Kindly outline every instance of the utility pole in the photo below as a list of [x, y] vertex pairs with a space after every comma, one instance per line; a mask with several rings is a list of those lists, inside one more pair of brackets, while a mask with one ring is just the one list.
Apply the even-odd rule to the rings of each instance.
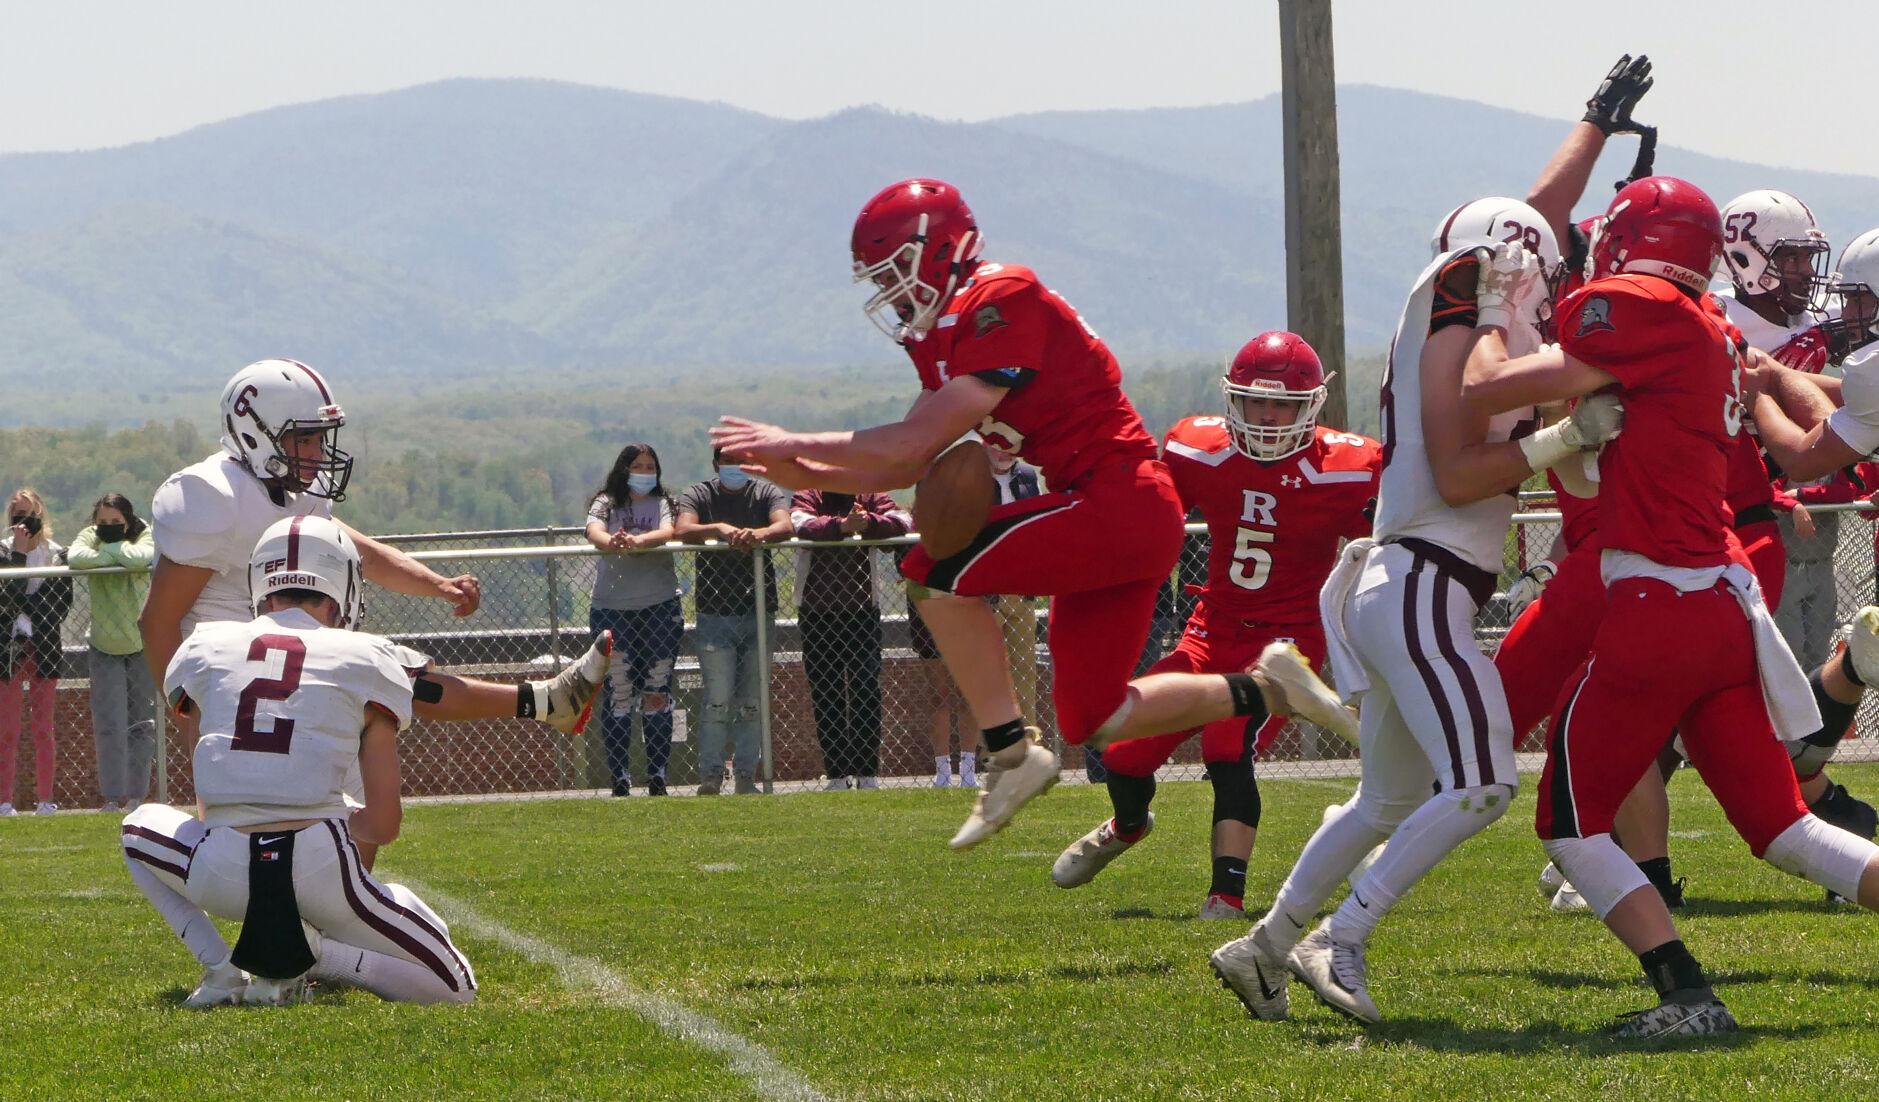
[[1328, 370], [1337, 371], [1322, 415], [1331, 425], [1346, 425], [1344, 312], [1341, 255], [1340, 196], [1331, 0], [1279, 0], [1282, 65], [1282, 97], [1287, 311], [1288, 327], [1311, 343]]

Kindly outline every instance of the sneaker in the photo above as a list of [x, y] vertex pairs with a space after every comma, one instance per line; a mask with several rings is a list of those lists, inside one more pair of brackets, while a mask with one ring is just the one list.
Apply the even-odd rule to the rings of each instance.
[[878, 790], [880, 787], [880, 779], [876, 776], [863, 776], [856, 779], [856, 788], [859, 790]]
[[1061, 853], [1051, 869], [1051, 879], [1058, 887], [1067, 889], [1081, 886], [1090, 882], [1113, 860], [1153, 830], [1154, 815], [1150, 812], [1145, 826], [1134, 841], [1125, 840], [1116, 832], [1114, 819], [1110, 818], [1074, 842]]
[[630, 796], [630, 782], [623, 780], [619, 780], [612, 783], [611, 793], [613, 797], [626, 797]]
[[1847, 655], [1861, 681], [1868, 685], [1876, 684], [1874, 679], [1879, 679], [1879, 607], [1865, 606], [1858, 610], [1847, 628]]
[[662, 797], [667, 795], [667, 785], [664, 777], [652, 777], [647, 781], [646, 790], [648, 796]]
[[1541, 895], [1549, 900], [1555, 896], [1559, 890], [1567, 881], [1564, 873], [1554, 864], [1549, 862], [1542, 871], [1538, 879], [1538, 886]]
[[277, 980], [260, 977], [251, 977], [240, 999], [241, 1004], [247, 1006], [284, 1006], [301, 1004], [308, 1000], [308, 979], [306, 973], [287, 980]]
[[12, 816], [18, 813], [11, 802], [0, 802], [0, 817]]
[[541, 690], [547, 701], [547, 715], [538, 717], [557, 730], [571, 735], [583, 732], [591, 713], [593, 701], [603, 685], [611, 654], [611, 632], [604, 630], [582, 657], [547, 681], [531, 682]]
[[50, 815], [54, 813], [59, 809], [57, 804], [47, 801], [40, 801], [35, 808], [35, 814], [40, 815]]
[[1236, 903], [1229, 897], [1217, 892], [1210, 892], [1199, 911], [1198, 916], [1202, 921], [1221, 920], [1238, 920], [1243, 921], [1247, 918], [1242, 903]]
[[1023, 755], [1011, 766], [1001, 765], [994, 754], [985, 774], [985, 783], [970, 815], [950, 843], [952, 849], [966, 849], [978, 844], [1004, 828], [1021, 807], [1056, 784], [1059, 780], [1060, 762], [1056, 755], [1039, 744], [1040, 730], [1027, 727], [1025, 740], [1018, 745]]
[[697, 796], [719, 796], [722, 790], [723, 777], [702, 779], [697, 788]]
[[958, 777], [958, 787], [969, 789], [975, 789], [979, 788], [979, 783], [975, 774], [971, 773], [961, 773]]
[[201, 981], [183, 1003], [184, 1007], [190, 1009], [204, 1009], [217, 1006], [237, 1004], [241, 1000], [249, 981], [247, 974], [228, 961], [220, 965], [205, 967]]
[[1645, 1040], [1671, 1036], [1699, 1036], [1735, 1032], [1739, 1026], [1724, 1004], [1712, 995], [1705, 1000], [1690, 1002], [1665, 1001], [1647, 1010], [1630, 1012], [1621, 1016], [1620, 1024], [1613, 1028], [1612, 1033], [1617, 1038]]
[[948, 774], [940, 773], [936, 773], [931, 783], [933, 787], [940, 788], [944, 788], [949, 786], [951, 779]]
[[1872, 841], [1879, 826], [1879, 813], [1874, 806], [1851, 795], [1843, 785], [1834, 784], [1808, 808], [1819, 818], [1831, 825]]
[[759, 787], [754, 778], [736, 777], [734, 787], [734, 795], [750, 795], [759, 794]]
[[1263, 921], [1247, 935], [1218, 947], [1210, 956], [1210, 964], [1224, 987], [1236, 995], [1253, 1018], [1269, 1021], [1285, 1020], [1289, 1015], [1289, 974], [1283, 957], [1269, 945]]
[[1334, 940], [1329, 933], [1328, 918], [1294, 948], [1286, 963], [1292, 973], [1310, 986], [1321, 1002], [1337, 1011], [1362, 1022], [1373, 1024], [1380, 1022], [1380, 1013], [1367, 992], [1367, 969], [1364, 946], [1347, 944]]
[[1591, 908], [1577, 889], [1569, 881], [1562, 883], [1549, 904], [1550, 909], [1557, 914], [1589, 912]]
[[1355, 745], [1358, 738], [1358, 725], [1356, 713], [1343, 705], [1336, 694], [1318, 677], [1300, 651], [1292, 643], [1274, 642], [1267, 646], [1248, 670], [1260, 688], [1269, 713], [1280, 716], [1294, 716], [1311, 721]]
[[116, 801], [107, 801], [98, 809], [102, 813], [119, 813], [122, 809]]
[[823, 786], [823, 791], [833, 791], [846, 790], [849, 785], [849, 779], [845, 776], [841, 777], [829, 777]]

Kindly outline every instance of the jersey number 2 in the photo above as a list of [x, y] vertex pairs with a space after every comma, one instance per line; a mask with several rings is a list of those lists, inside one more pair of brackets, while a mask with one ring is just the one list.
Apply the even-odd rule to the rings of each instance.
[[279, 678], [259, 677], [251, 681], [239, 696], [232, 750], [288, 754], [295, 720], [282, 716], [273, 717], [270, 731], [258, 731], [255, 724], [258, 704], [263, 700], [284, 701], [296, 691], [300, 684], [305, 655], [304, 642], [296, 635], [264, 634], [253, 639], [248, 652], [248, 661], [266, 663], [271, 650], [284, 654], [283, 670]]

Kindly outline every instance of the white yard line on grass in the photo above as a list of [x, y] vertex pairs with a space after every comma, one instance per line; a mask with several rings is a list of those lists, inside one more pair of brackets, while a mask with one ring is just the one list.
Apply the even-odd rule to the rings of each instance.
[[726, 1057], [732, 1068], [752, 1082], [757, 1092], [767, 1099], [829, 1102], [825, 1095], [763, 1047], [735, 1033], [712, 1018], [662, 996], [642, 990], [604, 963], [572, 952], [520, 932], [483, 915], [456, 898], [406, 878], [405, 884], [444, 914], [455, 927], [503, 945], [535, 961], [554, 967], [569, 988], [594, 990], [605, 1002], [637, 1013], [668, 1035]]

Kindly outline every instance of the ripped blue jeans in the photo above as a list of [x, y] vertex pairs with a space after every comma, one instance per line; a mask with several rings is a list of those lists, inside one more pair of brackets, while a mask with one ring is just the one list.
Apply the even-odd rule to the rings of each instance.
[[[702, 680], [702, 703], [698, 726], [698, 770], [700, 781], [722, 780], [728, 741], [737, 779], [755, 780], [760, 764], [759, 700], [768, 657], [758, 652], [755, 613], [740, 615], [699, 613], [696, 631], [697, 650]], [[774, 639], [773, 625], [766, 624], [766, 639]]]
[[664, 780], [674, 730], [671, 682], [684, 628], [681, 601], [676, 597], [660, 604], [639, 610], [590, 609], [590, 630], [596, 635], [603, 630], [613, 631], [614, 648], [603, 696], [598, 708], [610, 779], [617, 785], [629, 782], [628, 754], [635, 711], [641, 716], [649, 779]]

